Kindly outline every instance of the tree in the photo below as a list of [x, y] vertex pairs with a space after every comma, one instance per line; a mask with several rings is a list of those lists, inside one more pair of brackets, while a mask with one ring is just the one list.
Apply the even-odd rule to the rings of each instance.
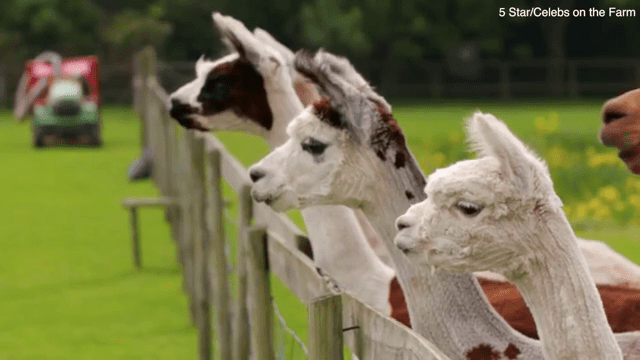
[[146, 45], [150, 45], [157, 48], [162, 45], [172, 29], [171, 25], [167, 22], [160, 20], [164, 13], [164, 9], [159, 5], [149, 7], [148, 11], [144, 12], [128, 9], [116, 15], [111, 22], [106, 32], [106, 39], [114, 51], [115, 57], [128, 58], [134, 53]]

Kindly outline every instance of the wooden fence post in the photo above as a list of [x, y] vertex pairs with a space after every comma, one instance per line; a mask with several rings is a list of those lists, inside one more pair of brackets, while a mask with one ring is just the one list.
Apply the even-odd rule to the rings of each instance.
[[147, 46], [142, 51], [142, 87], [144, 91], [141, 101], [143, 105], [143, 121], [141, 131], [141, 137], [143, 148], [149, 146], [149, 116], [147, 108], [148, 100], [151, 95], [148, 79], [151, 77], [156, 75], [156, 59], [155, 52], [151, 46]]
[[248, 305], [251, 343], [251, 352], [255, 360], [275, 360], [275, 353], [273, 343], [273, 309], [272, 305], [266, 228], [260, 227], [250, 229], [247, 238], [247, 258], [245, 263], [247, 270], [247, 289], [248, 296], [247, 301]]
[[332, 295], [311, 302], [308, 306], [308, 324], [309, 360], [343, 360], [343, 354], [342, 314], [342, 299], [341, 295]]
[[229, 276], [227, 270], [227, 264], [223, 216], [224, 212], [224, 206], [222, 197], [221, 180], [220, 150], [215, 148], [208, 151], [206, 155], [207, 182], [209, 189], [207, 196], [208, 222], [208, 230], [211, 241], [211, 250], [207, 252], [205, 256], [213, 256], [213, 290], [214, 306], [216, 310], [216, 331], [217, 329], [220, 359], [231, 359], [232, 339], [231, 332]]
[[140, 246], [139, 239], [138, 227], [137, 214], [137, 207], [132, 207], [128, 210], [130, 210], [130, 220], [132, 235], [132, 249], [133, 261], [135, 266], [137, 270], [140, 270], [141, 266]]
[[253, 201], [250, 194], [251, 185], [244, 185], [238, 193], [238, 230], [236, 271], [237, 281], [237, 296], [236, 307], [234, 311], [235, 319], [233, 329], [233, 360], [247, 360], [249, 357], [249, 348], [247, 345], [249, 342], [249, 322], [246, 299], [247, 299], [247, 270], [244, 265], [247, 260], [247, 253], [246, 246], [250, 222], [253, 216]]
[[193, 271], [194, 287], [193, 296], [195, 300], [195, 310], [196, 324], [199, 330], [199, 352], [201, 360], [210, 360], [212, 351], [211, 344], [210, 297], [209, 267], [210, 249], [207, 229], [205, 175], [204, 152], [204, 139], [191, 131], [187, 134], [190, 139], [190, 157], [192, 172], [190, 196], [192, 197], [192, 207], [193, 215], [192, 219], [193, 235]]
[[184, 131], [183, 134], [182, 148], [183, 158], [182, 164], [184, 167], [180, 177], [181, 181], [181, 195], [180, 199], [181, 209], [181, 228], [182, 232], [180, 245], [182, 258], [185, 290], [189, 298], [190, 304], [190, 314], [192, 323], [196, 324], [194, 295], [195, 297], [194, 272], [194, 232], [192, 227], [194, 214], [193, 201], [193, 197], [190, 195], [192, 183], [193, 171], [191, 164], [191, 138], [188, 131]]

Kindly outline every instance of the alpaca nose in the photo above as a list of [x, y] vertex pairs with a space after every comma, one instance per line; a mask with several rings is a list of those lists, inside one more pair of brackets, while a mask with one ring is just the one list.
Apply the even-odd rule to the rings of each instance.
[[398, 232], [402, 231], [404, 229], [409, 228], [414, 225], [414, 219], [411, 217], [404, 215], [399, 217], [398, 217], [395, 223], [396, 228]]
[[412, 251], [415, 247], [415, 241], [412, 239], [406, 236], [397, 236], [395, 240], [395, 244], [403, 253], [407, 254]]
[[633, 115], [638, 116], [638, 112], [640, 111], [640, 89], [636, 89], [627, 92], [615, 98], [611, 99], [604, 104], [602, 112], [602, 116], [604, 124], [608, 124], [614, 121]]
[[170, 112], [170, 116], [175, 119], [179, 121], [183, 119], [194, 112], [191, 106], [187, 104], [182, 102], [179, 99], [173, 98], [171, 100]]
[[258, 168], [253, 168], [251, 169], [250, 170], [249, 175], [251, 179], [254, 183], [258, 181], [266, 175], [264, 171]]
[[203, 126], [197, 121], [190, 117], [190, 115], [197, 113], [197, 110], [188, 104], [183, 103], [179, 100], [175, 98], [172, 98], [169, 112], [170, 116], [176, 120], [182, 126], [188, 129], [196, 129], [202, 131], [208, 131], [208, 129]]

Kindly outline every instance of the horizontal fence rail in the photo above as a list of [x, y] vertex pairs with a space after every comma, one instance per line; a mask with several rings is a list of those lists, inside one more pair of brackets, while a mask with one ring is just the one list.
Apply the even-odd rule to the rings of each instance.
[[[250, 180], [247, 171], [214, 135], [182, 130], [166, 111], [167, 94], [155, 79], [157, 68], [154, 50], [148, 47], [136, 56], [134, 89], [135, 109], [141, 118], [143, 148], [150, 148], [153, 159], [153, 180], [162, 194], [162, 200], [148, 203], [167, 203], [166, 214], [183, 268], [183, 288], [189, 298], [191, 320], [199, 329], [199, 359], [270, 360], [275, 358], [272, 324], [273, 313], [269, 274], [274, 274], [308, 307], [309, 359], [342, 359], [344, 343], [358, 359], [448, 359], [437, 348], [402, 324], [377, 312], [353, 297], [340, 291], [331, 280], [319, 273], [310, 258], [298, 249], [300, 243], [306, 240], [304, 233], [285, 216], [274, 212], [268, 206], [254, 202], [250, 195]], [[231, 295], [229, 265], [225, 254], [232, 239], [225, 239], [225, 202], [222, 196], [222, 183], [227, 182], [237, 196], [238, 214], [235, 220], [237, 227], [235, 276], [236, 298]]]

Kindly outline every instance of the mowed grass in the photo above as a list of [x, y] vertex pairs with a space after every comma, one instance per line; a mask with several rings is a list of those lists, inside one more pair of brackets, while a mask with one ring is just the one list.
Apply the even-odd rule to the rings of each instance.
[[139, 213], [145, 271], [135, 272], [132, 267], [128, 213], [121, 205], [122, 198], [129, 196], [154, 196], [158, 193], [150, 181], [131, 183], [126, 179], [127, 166], [140, 154], [138, 124], [131, 109], [106, 109], [103, 113], [105, 146], [99, 149], [66, 147], [60, 148], [35, 149], [31, 147], [31, 133], [29, 123], [15, 124], [6, 110], [0, 118], [0, 163], [2, 167], [0, 179], [0, 295], [0, 359], [157, 359], [196, 358], [196, 331], [188, 322], [187, 303], [182, 291], [180, 270], [175, 259], [175, 249], [161, 210], [147, 208]]
[[[126, 177], [127, 166], [140, 154], [138, 123], [131, 109], [106, 108], [103, 113], [105, 146], [99, 149], [66, 147], [35, 150], [31, 146], [31, 132], [28, 124], [15, 124], [7, 111], [0, 113], [0, 194], [2, 201], [0, 208], [0, 359], [196, 359], [197, 336], [188, 319], [188, 307], [176, 258], [176, 251], [161, 209], [145, 209], [139, 212], [144, 270], [134, 272], [131, 260], [128, 214], [120, 203], [127, 196], [156, 196], [157, 191], [150, 181], [129, 182]], [[493, 113], [505, 120], [513, 131], [536, 148], [538, 140], [534, 124], [535, 118], [555, 111], [561, 120], [557, 131], [592, 140], [595, 147], [602, 148], [596, 141], [601, 101], [576, 104], [442, 104], [394, 107], [394, 114], [403, 128], [410, 147], [426, 173], [433, 171], [431, 144], [445, 138], [459, 138], [462, 133], [462, 119], [477, 109]], [[635, 262], [640, 262], [640, 242], [635, 240], [636, 228], [617, 225], [611, 222], [590, 222], [590, 226], [577, 234], [606, 241]], [[250, 165], [268, 152], [267, 146], [256, 137], [226, 132], [218, 135], [243, 164]], [[306, 340], [306, 313], [304, 307], [274, 278], [274, 296], [290, 327]], [[460, 156], [467, 156], [460, 142]], [[292, 216], [299, 222], [299, 216], [292, 212]]]

